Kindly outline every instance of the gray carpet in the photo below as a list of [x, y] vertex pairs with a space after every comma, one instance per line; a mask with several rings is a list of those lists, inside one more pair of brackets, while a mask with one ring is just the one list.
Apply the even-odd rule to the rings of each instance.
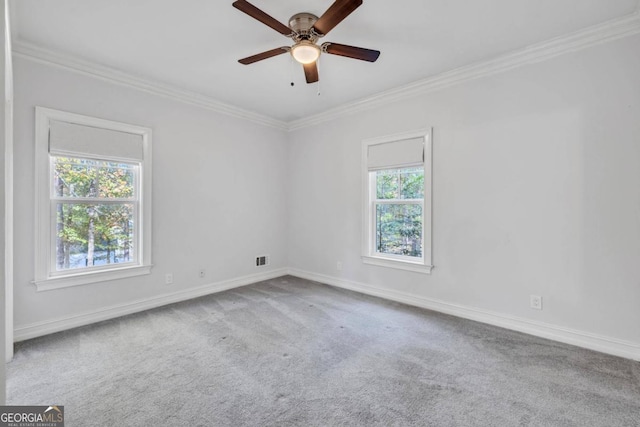
[[390, 302], [288, 276], [217, 294], [20, 343], [16, 347], [15, 360], [8, 365], [8, 404], [64, 404], [68, 426], [500, 426], [640, 426], [640, 363], [585, 350], [474, 322]]

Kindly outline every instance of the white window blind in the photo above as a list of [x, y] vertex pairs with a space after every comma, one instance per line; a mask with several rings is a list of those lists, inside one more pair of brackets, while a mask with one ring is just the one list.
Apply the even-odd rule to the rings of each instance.
[[367, 167], [369, 171], [398, 168], [405, 167], [422, 165], [424, 162], [424, 137], [419, 137], [371, 145], [368, 147], [367, 160]]
[[53, 155], [92, 158], [96, 157], [127, 161], [143, 161], [143, 139], [142, 135], [106, 129], [99, 128], [52, 120], [50, 124], [49, 141], [49, 153]]

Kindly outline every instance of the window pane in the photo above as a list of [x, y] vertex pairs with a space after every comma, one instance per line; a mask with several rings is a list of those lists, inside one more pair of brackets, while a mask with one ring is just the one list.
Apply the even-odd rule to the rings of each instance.
[[60, 197], [89, 197], [112, 198], [133, 198], [135, 186], [135, 165], [123, 163], [119, 163], [77, 158], [53, 157], [54, 164], [53, 191], [54, 195]]
[[96, 162], [91, 160], [68, 158], [54, 157], [54, 177], [53, 181], [54, 191], [54, 195], [68, 197], [91, 197], [93, 192], [93, 198], [96, 194], [96, 186], [97, 170], [95, 166]]
[[133, 219], [134, 215], [134, 203], [115, 204], [56, 203], [56, 270], [61, 271], [109, 264], [135, 262], [134, 233]]
[[422, 167], [416, 168], [409, 168], [385, 170], [375, 172], [376, 174], [376, 195], [377, 199], [420, 199], [424, 197], [424, 171]]
[[422, 206], [414, 204], [376, 204], [376, 250], [378, 253], [400, 255], [418, 257], [422, 257]]
[[102, 164], [99, 170], [99, 192], [98, 197], [105, 198], [131, 198], [135, 196], [134, 191], [134, 170], [132, 165], [101, 162]]

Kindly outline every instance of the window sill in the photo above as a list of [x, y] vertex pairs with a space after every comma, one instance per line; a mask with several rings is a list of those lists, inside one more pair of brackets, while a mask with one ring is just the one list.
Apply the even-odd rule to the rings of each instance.
[[32, 281], [36, 286], [38, 292], [94, 283], [114, 280], [144, 275], [151, 274], [151, 265], [145, 265], [141, 266], [134, 266], [100, 271], [88, 272], [53, 277], [46, 279]]
[[425, 274], [431, 274], [433, 267], [432, 265], [425, 265], [425, 264], [408, 261], [392, 259], [380, 257], [366, 256], [362, 256], [362, 261], [366, 264], [398, 269], [420, 273]]

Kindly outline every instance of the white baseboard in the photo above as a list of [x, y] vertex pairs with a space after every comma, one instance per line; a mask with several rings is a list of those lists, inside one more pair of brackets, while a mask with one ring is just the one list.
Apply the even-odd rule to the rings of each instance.
[[480, 322], [605, 353], [630, 359], [640, 361], [640, 344], [599, 335], [472, 307], [464, 306], [443, 301], [375, 287], [367, 284], [292, 268], [281, 268], [262, 273], [249, 275], [238, 278], [212, 283], [198, 287], [103, 308], [98, 310], [16, 327], [14, 334], [14, 342], [21, 341], [93, 323], [118, 317], [239, 287], [289, 274], [298, 277], [349, 290]]
[[81, 326], [138, 312], [219, 292], [282, 276], [288, 273], [287, 268], [282, 268], [213, 283], [193, 288], [184, 290], [103, 308], [98, 310], [31, 324], [16, 327], [14, 333], [14, 341], [17, 342]]
[[438, 300], [390, 290], [382, 289], [366, 284], [302, 270], [291, 268], [287, 272], [294, 276], [361, 293], [411, 305], [512, 330], [613, 355], [640, 361], [640, 344], [540, 322], [476, 308], [454, 304]]

